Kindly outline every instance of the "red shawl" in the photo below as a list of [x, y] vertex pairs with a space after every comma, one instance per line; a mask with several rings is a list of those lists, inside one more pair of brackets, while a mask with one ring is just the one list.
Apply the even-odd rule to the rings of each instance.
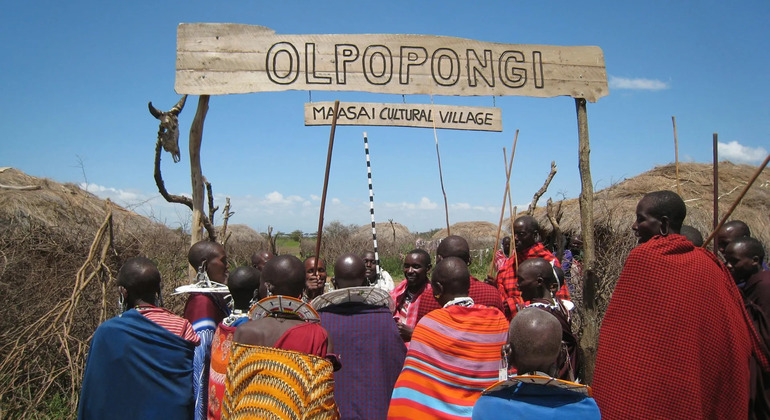
[[[595, 373], [592, 388], [604, 419], [653, 418], [747, 419], [749, 405], [749, 365], [753, 354], [760, 354], [758, 338], [743, 306], [740, 294], [729, 273], [713, 254], [701, 248], [695, 248], [684, 236], [673, 234], [665, 237], [657, 236], [631, 251], [619, 279], [602, 324]], [[761, 355], [764, 366], [768, 362]]]

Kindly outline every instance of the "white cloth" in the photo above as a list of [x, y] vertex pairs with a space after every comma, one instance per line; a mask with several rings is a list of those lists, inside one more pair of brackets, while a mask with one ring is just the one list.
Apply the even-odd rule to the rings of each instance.
[[396, 287], [392, 278], [388, 272], [381, 269], [379, 277], [374, 285], [374, 287], [390, 292]]

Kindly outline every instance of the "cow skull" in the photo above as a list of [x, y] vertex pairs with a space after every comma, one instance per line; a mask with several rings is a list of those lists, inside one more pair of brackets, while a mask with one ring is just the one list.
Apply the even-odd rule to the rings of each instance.
[[178, 120], [178, 116], [184, 106], [187, 95], [184, 95], [172, 109], [166, 112], [161, 111], [152, 106], [152, 102], [148, 102], [148, 107], [151, 114], [160, 121], [158, 135], [158, 140], [162, 145], [163, 149], [167, 152], [171, 153], [174, 164], [180, 161], [180, 152], [178, 144], [179, 137]]

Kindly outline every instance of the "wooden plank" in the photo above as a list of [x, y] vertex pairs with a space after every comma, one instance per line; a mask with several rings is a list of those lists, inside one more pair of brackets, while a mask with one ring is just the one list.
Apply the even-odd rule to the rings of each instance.
[[[422, 104], [372, 103], [344, 102], [340, 104], [338, 114], [337, 125], [372, 126], [392, 126], [433, 128], [433, 127], [447, 129], [502, 132], [501, 108], [476, 107]], [[331, 125], [334, 103], [330, 102], [305, 103], [305, 126]]]
[[180, 94], [213, 95], [267, 91], [305, 90], [328, 91], [361, 91], [378, 93], [474, 96], [483, 95], [512, 95], [542, 97], [567, 96], [586, 99], [593, 102], [609, 93], [603, 51], [597, 46], [554, 46], [494, 43], [442, 36], [361, 34], [355, 35], [278, 35], [266, 27], [236, 24], [196, 23], [179, 25], [178, 30], [175, 90]]

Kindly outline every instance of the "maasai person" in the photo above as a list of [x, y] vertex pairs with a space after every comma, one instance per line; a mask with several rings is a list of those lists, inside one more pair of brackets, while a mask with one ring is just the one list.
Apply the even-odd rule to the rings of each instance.
[[[229, 314], [223, 294], [207, 293], [190, 293], [184, 309], [184, 316], [191, 324], [201, 340], [201, 344], [195, 349], [195, 357], [193, 366], [195, 401], [195, 419], [199, 420], [207, 418], [208, 388], [211, 345], [217, 325]], [[226, 284], [228, 273], [227, 257], [223, 246], [215, 242], [204, 240], [193, 245], [188, 252], [188, 263], [199, 272], [204, 271], [210, 280], [218, 283]]]
[[550, 313], [560, 322], [562, 331], [562, 349], [558, 355], [557, 366], [558, 371], [552, 375], [568, 381], [576, 381], [578, 373], [582, 366], [582, 356], [577, 338], [572, 332], [571, 317], [569, 310], [562, 300], [554, 297], [554, 292], [557, 288], [557, 277], [555, 271], [556, 267], [552, 267], [550, 263], [541, 258], [533, 258], [524, 261], [519, 267], [518, 273], [519, 285], [523, 300], [528, 303], [528, 307], [534, 307]]
[[326, 263], [324, 259], [318, 258], [318, 262], [316, 267], [316, 257], [308, 257], [304, 262], [306, 281], [305, 287], [302, 296], [302, 300], [307, 303], [316, 297], [324, 293], [327, 278]]
[[[470, 275], [470, 284], [469, 295], [477, 305], [482, 305], [497, 308], [504, 314], [504, 307], [502, 297], [498, 290], [494, 287], [486, 283], [479, 281], [474, 277]], [[443, 239], [438, 246], [436, 252], [436, 264], [447, 257], [455, 257], [459, 258], [465, 262], [468, 267], [471, 263], [469, 245], [465, 239], [456, 235], [452, 235]], [[431, 311], [441, 307], [436, 300], [432, 298], [433, 292], [429, 284], [422, 293], [421, 300], [417, 315], [417, 321]]]
[[700, 231], [692, 226], [688, 225], [682, 225], [682, 227], [680, 230], [680, 234], [684, 236], [697, 247], [702, 247], [704, 242], [703, 236]]
[[495, 269], [499, 271], [503, 266], [507, 260], [510, 256], [510, 250], [511, 240], [510, 236], [505, 236], [501, 241], [501, 248], [497, 250], [493, 258], [494, 262]]
[[261, 250], [263, 251], [258, 251], [253, 254], [251, 258], [252, 266], [253, 267], [261, 271], [266, 263], [275, 256], [272, 252]]
[[431, 257], [425, 250], [419, 249], [414, 249], [405, 255], [403, 265], [403, 271], [405, 278], [390, 294], [395, 303], [395, 308], [394, 319], [396, 320], [400, 335], [405, 342], [409, 342], [414, 328], [417, 323], [417, 316], [422, 300], [422, 294], [425, 288], [429, 286], [428, 273], [431, 268]]
[[724, 257], [726, 247], [734, 240], [741, 237], [751, 237], [750, 227], [745, 222], [738, 220], [733, 220], [725, 223], [719, 230], [716, 235], [717, 247], [720, 255]]
[[[498, 289], [505, 299], [507, 314], [511, 317], [515, 315], [519, 308], [524, 306], [524, 302], [521, 298], [521, 294], [517, 285], [518, 281], [516, 271], [518, 265], [530, 258], [543, 258], [550, 262], [559, 263], [553, 254], [537, 241], [539, 226], [535, 218], [531, 216], [521, 216], [514, 221], [514, 243], [516, 251], [515, 258], [509, 258], [501, 269], [497, 272], [496, 282]], [[556, 298], [569, 300], [569, 293], [567, 288], [564, 284], [557, 294]]]
[[[714, 418], [747, 419], [749, 406], [749, 367], [752, 354], [760, 358], [762, 366], [767, 366], [767, 359], [761, 354], [760, 343], [744, 308], [740, 294], [728, 271], [711, 252], [696, 247], [679, 233], [686, 211], [685, 204], [678, 195], [670, 191], [657, 191], [644, 196], [637, 205], [636, 218], [632, 228], [640, 243], [628, 256], [602, 323], [593, 385], [594, 395], [605, 419], [694, 418]], [[708, 305], [710, 313], [718, 314], [719, 322], [703, 314], [704, 305]]]
[[[318, 310], [321, 318], [321, 324], [330, 334], [336, 351], [344, 362], [344, 368], [334, 373], [335, 385], [335, 396], [342, 419], [385, 419], [394, 385], [403, 365], [406, 352], [406, 348], [393, 321], [387, 301], [368, 302], [345, 301], [340, 303], [326, 306]], [[325, 294], [313, 301], [311, 305], [316, 305], [319, 300], [343, 290], [354, 287], [358, 296], [366, 294], [389, 298], [385, 291], [379, 290], [379, 294], [367, 294], [367, 289], [372, 289], [376, 286], [363, 287], [366, 283], [365, 273], [366, 269], [363, 259], [353, 254], [345, 254], [336, 259], [332, 281], [336, 290]]]
[[237, 327], [249, 320], [248, 313], [251, 301], [259, 288], [261, 276], [260, 271], [253, 267], [238, 267], [229, 275], [227, 285], [230, 292], [233, 304], [233, 312], [219, 324], [213, 337], [209, 378], [208, 418], [217, 420], [221, 418], [222, 403], [225, 390], [225, 380], [231, 352], [233, 337]]
[[512, 320], [509, 332], [509, 342], [504, 352], [509, 354], [509, 363], [521, 373], [484, 391], [474, 406], [472, 418], [476, 420], [533, 419], [567, 419], [574, 420], [601, 419], [599, 409], [591, 394], [590, 388], [584, 385], [557, 379], [558, 364], [556, 361], [561, 349], [562, 328], [559, 321], [547, 312], [525, 307]]
[[[761, 266], [765, 256], [765, 252], [761, 244], [757, 239], [748, 237], [741, 237], [731, 241], [725, 250], [725, 257], [726, 265], [741, 292], [746, 309], [763, 343], [763, 349], [766, 355], [770, 347], [770, 303], [770, 271], [764, 271]], [[751, 403], [750, 418], [770, 418], [770, 373], [763, 372], [759, 364], [753, 361], [751, 368]]]
[[261, 274], [270, 296], [256, 304], [252, 311], [257, 307], [280, 308], [240, 325], [236, 330], [227, 374], [222, 417], [232, 419], [272, 418], [301, 419], [339, 419], [339, 413], [334, 400], [333, 363], [326, 359], [332, 351], [332, 344], [325, 329], [305, 316], [300, 309], [307, 309], [317, 317], [317, 313], [299, 300], [305, 287], [305, 275], [304, 264], [296, 257], [289, 255], [279, 255], [267, 262]]
[[434, 296], [442, 307], [431, 312], [421, 319], [414, 330], [404, 366], [394, 388], [388, 415], [388, 419], [470, 419], [474, 404], [484, 389], [497, 381], [500, 365], [501, 347], [507, 342], [508, 323], [505, 317], [498, 309], [474, 304], [473, 299], [468, 296], [470, 285], [470, 274], [464, 261], [455, 257], [448, 257], [438, 263], [431, 279]]
[[566, 284], [568, 290], [570, 294], [574, 292], [575, 286], [580, 280], [582, 277], [582, 266], [581, 262], [582, 258], [582, 251], [583, 243], [581, 234], [576, 234], [569, 239], [568, 244], [561, 259], [562, 261], [561, 267], [564, 279], [560, 284]]
[[189, 419], [193, 416], [193, 349], [201, 342], [188, 321], [157, 306], [160, 294], [160, 273], [151, 261], [142, 257], [128, 259], [118, 273], [117, 281], [122, 308], [130, 308], [100, 325], [94, 334], [89, 351], [83, 378], [78, 414], [78, 419], [139, 419], [160, 418], [168, 420]]
[[381, 268], [379, 274], [377, 271], [377, 266], [374, 252], [370, 251], [365, 251], [361, 256], [365, 264], [366, 270], [366, 279], [368, 284], [379, 288], [387, 292], [391, 292], [395, 287], [392, 277], [389, 273]]

